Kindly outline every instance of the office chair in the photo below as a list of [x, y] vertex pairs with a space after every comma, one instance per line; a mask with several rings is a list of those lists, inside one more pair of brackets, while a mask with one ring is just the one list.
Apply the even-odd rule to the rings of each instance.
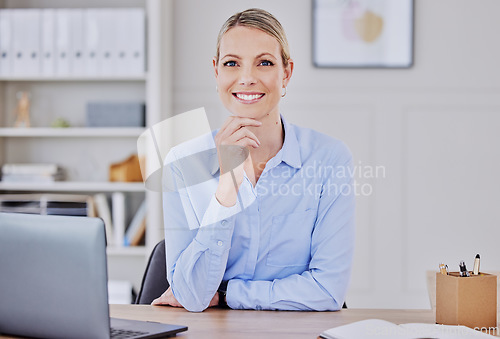
[[[161, 240], [154, 248], [151, 254], [144, 274], [139, 293], [134, 304], [151, 304], [152, 301], [157, 298], [169, 288], [169, 284], [166, 278], [166, 267], [165, 244], [165, 240]], [[342, 308], [347, 308], [345, 301]]]
[[152, 301], [160, 296], [168, 289], [169, 285], [167, 280], [166, 267], [165, 240], [161, 240], [153, 249], [148, 261], [142, 281], [140, 290], [135, 301], [135, 304], [151, 304]]

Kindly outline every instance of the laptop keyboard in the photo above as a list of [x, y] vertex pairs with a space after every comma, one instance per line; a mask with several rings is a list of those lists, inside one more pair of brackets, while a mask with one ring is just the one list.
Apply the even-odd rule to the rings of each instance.
[[119, 329], [111, 328], [111, 338], [114, 339], [120, 339], [131, 338], [147, 334], [147, 332], [136, 331], [128, 330], [123, 330]]

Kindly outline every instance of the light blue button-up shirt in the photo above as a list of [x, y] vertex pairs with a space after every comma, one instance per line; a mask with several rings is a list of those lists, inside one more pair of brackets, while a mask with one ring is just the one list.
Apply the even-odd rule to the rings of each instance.
[[217, 131], [174, 147], [165, 160], [163, 201], [167, 260], [167, 277], [175, 297], [188, 311], [201, 311], [207, 308], [222, 280], [229, 280], [226, 299], [229, 308], [240, 309], [303, 310], [337, 310], [342, 307], [349, 282], [354, 242], [354, 190], [352, 184], [352, 157], [347, 147], [340, 141], [315, 131], [289, 124], [282, 118], [285, 134], [283, 147], [266, 165], [255, 187], [245, 175], [236, 205], [232, 207], [223, 207], [215, 198], [219, 173], [218, 159], [213, 138]]

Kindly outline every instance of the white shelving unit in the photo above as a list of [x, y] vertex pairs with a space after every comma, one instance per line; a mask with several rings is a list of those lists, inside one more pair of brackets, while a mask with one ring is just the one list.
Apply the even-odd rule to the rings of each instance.
[[133, 137], [137, 138], [146, 130], [143, 128], [68, 128], [52, 128], [34, 127], [32, 128], [0, 128], [0, 137], [27, 137], [25, 138], [33, 137], [62, 137], [66, 138], [77, 137]]
[[103, 81], [131, 81], [129, 82], [138, 81], [146, 81], [146, 75], [141, 75], [137, 76], [105, 76], [101, 77], [93, 76], [84, 76], [66, 77], [58, 76], [50, 77], [44, 76], [36, 77], [14, 76], [4, 77], [0, 76], [0, 81], [17, 81], [28, 82], [35, 81], [58, 82], [62, 81], [66, 82]]
[[87, 182], [65, 181], [50, 183], [20, 183], [0, 182], [0, 191], [10, 191], [33, 192], [43, 192], [47, 191], [54, 192], [86, 192], [90, 193], [95, 192], [114, 192], [118, 191], [127, 193], [138, 192], [145, 192], [145, 188], [143, 183], [132, 183], [110, 182]]
[[[67, 181], [51, 183], [18, 183], [0, 182], [0, 194], [16, 192], [59, 192], [88, 194], [122, 192], [133, 195], [143, 194], [147, 204], [147, 222], [145, 246], [129, 247], [111, 247], [107, 249], [111, 278], [119, 279], [125, 277], [137, 287], [140, 283], [145, 263], [154, 245], [163, 238], [163, 221], [160, 193], [147, 191], [142, 183], [120, 183], [107, 181], [109, 164], [126, 159], [131, 154], [136, 152], [136, 140], [146, 128], [84, 128], [86, 101], [123, 101], [140, 100], [146, 102], [146, 123], [148, 128], [171, 115], [171, 88], [172, 76], [171, 69], [172, 19], [172, 2], [157, 0], [138, 0], [90, 2], [81, 0], [68, 3], [51, 0], [34, 1], [28, 0], [0, 0], [0, 8], [56, 8], [63, 6], [76, 8], [95, 7], [144, 7], [146, 14], [146, 36], [147, 73], [138, 76], [18, 77], [0, 77], [0, 164], [12, 162], [54, 162], [71, 169]], [[27, 90], [32, 94], [31, 103], [31, 128], [13, 128], [13, 112], [16, 102], [15, 94], [20, 90]], [[71, 128], [50, 128], [51, 121], [59, 117], [69, 120]], [[128, 279], [127, 272], [135, 265], [140, 267], [132, 278]], [[113, 265], [113, 260], [118, 260], [118, 264]]]

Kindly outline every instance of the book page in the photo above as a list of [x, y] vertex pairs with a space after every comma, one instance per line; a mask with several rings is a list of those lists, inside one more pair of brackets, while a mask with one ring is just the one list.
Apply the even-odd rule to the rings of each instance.
[[420, 337], [429, 337], [443, 339], [458, 339], [493, 338], [493, 336], [475, 330], [465, 326], [460, 326], [444, 325], [434, 324], [412, 323], [398, 325], [401, 327], [411, 331]]
[[458, 326], [418, 323], [411, 323], [399, 325], [386, 321], [378, 319], [368, 319], [337, 327], [325, 331], [319, 335], [323, 338], [332, 339], [371, 339], [375, 338], [384, 339], [404, 339], [408, 338], [415, 339], [421, 338], [452, 339], [468, 339], [493, 338], [493, 336], [472, 329], [464, 326]]
[[350, 324], [332, 328], [322, 333], [320, 336], [329, 339], [350, 339], [354, 338], [359, 339], [372, 339], [370, 338], [389, 339], [416, 338], [408, 333], [412, 329], [405, 329], [397, 325], [387, 321], [378, 319], [369, 319], [356, 322]]

